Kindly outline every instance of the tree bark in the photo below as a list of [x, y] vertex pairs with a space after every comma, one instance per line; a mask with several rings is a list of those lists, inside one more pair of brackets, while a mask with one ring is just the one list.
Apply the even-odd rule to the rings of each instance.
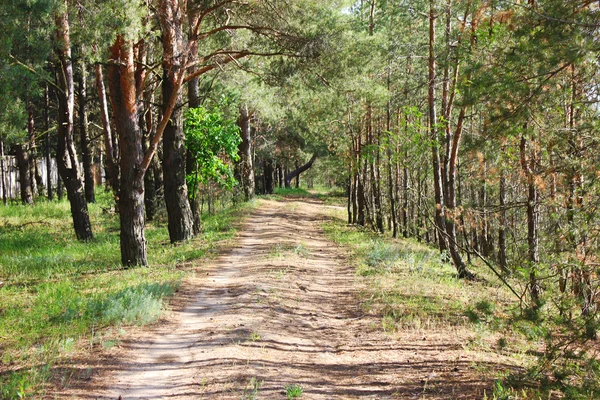
[[5, 172], [4, 149], [4, 144], [3, 139], [2, 141], [0, 137], [0, 184], [3, 190], [2, 191], [3, 204], [6, 205], [8, 196], [7, 193], [7, 189], [5, 177]]
[[73, 129], [74, 107], [74, 92], [73, 69], [71, 58], [70, 38], [68, 17], [66, 11], [56, 15], [56, 51], [59, 63], [57, 74], [57, 86], [61, 89], [58, 93], [58, 114], [57, 157], [58, 171], [64, 183], [70, 204], [74, 227], [77, 238], [82, 241], [92, 240], [93, 236], [79, 165], [75, 148]]
[[42, 181], [37, 170], [36, 151], [35, 132], [33, 108], [30, 103], [28, 107], [28, 137], [29, 141], [26, 150], [27, 154], [27, 158], [28, 168], [27, 172], [29, 175], [29, 181], [31, 193], [33, 197], [39, 195], [38, 186], [41, 191], [41, 185], [38, 185], [38, 181]]
[[81, 61], [81, 73], [79, 83], [79, 119], [80, 139], [82, 151], [82, 156], [84, 175], [84, 184], [86, 201], [89, 203], [95, 202], [95, 184], [94, 179], [92, 153], [90, 147], [88, 131], [88, 120], [87, 97], [87, 72], [85, 63]]
[[100, 111], [103, 129], [107, 172], [108, 173], [107, 180], [112, 188], [116, 197], [118, 195], [119, 185], [119, 170], [118, 163], [119, 157], [118, 150], [118, 146], [115, 146], [115, 139], [111, 128], [106, 91], [104, 82], [102, 66], [100, 64], [96, 64], [95, 68], [96, 76], [96, 85], [98, 93], [100, 105]]
[[[150, 221], [153, 220], [158, 210], [158, 194], [162, 185], [161, 169], [159, 164], [158, 157], [154, 157], [144, 176], [144, 200], [146, 215], [146, 220]], [[143, 119], [140, 123], [145, 128], [143, 134], [143, 147], [144, 153], [148, 151], [151, 138], [155, 134], [154, 109], [153, 110], [154, 96], [152, 90], [147, 90], [145, 93]]]
[[265, 183], [264, 187], [265, 191], [265, 194], [273, 194], [274, 190], [273, 177], [273, 170], [274, 172], [273, 164], [272, 160], [267, 158], [263, 162], [263, 171], [265, 179]]
[[33, 198], [30, 181], [29, 166], [29, 157], [27, 149], [23, 144], [19, 144], [15, 146], [16, 159], [19, 172], [20, 193], [22, 204], [33, 205]]
[[120, 236], [121, 262], [125, 266], [147, 265], [147, 254], [144, 227], [145, 223], [144, 208], [144, 178], [145, 172], [141, 167], [144, 156], [142, 148], [142, 135], [139, 124], [137, 102], [135, 68], [132, 43], [119, 36], [111, 48], [111, 63], [108, 68], [108, 77], [111, 102], [116, 130], [119, 138], [120, 158], [120, 181], [118, 197], [118, 201], [120, 220]]
[[168, 227], [171, 243], [183, 241], [191, 239], [194, 233], [193, 226], [193, 217], [188, 198], [188, 191], [186, 179], [186, 160], [185, 137], [183, 127], [183, 107], [180, 79], [184, 66], [180, 64], [182, 59], [185, 59], [183, 37], [183, 11], [178, 1], [172, 0], [162, 0], [160, 4], [160, 21], [162, 32], [163, 58], [163, 80], [162, 85], [163, 107], [163, 113], [167, 114], [171, 106], [170, 101], [175, 95], [175, 103], [163, 133], [163, 167], [165, 198], [168, 217]]
[[311, 168], [313, 164], [317, 157], [317, 156], [316, 152], [307, 163], [286, 174], [285, 179], [285, 184], [286, 188], [290, 188], [291, 186], [291, 180], [293, 179], [301, 173]]
[[506, 177], [503, 168], [501, 168], [501, 172], [499, 192], [500, 216], [499, 220], [498, 241], [498, 261], [499, 265], [504, 273], [507, 274], [509, 273], [507, 262], [506, 243]]
[[248, 201], [254, 197], [255, 181], [254, 169], [252, 157], [252, 143], [250, 121], [251, 118], [247, 104], [242, 104], [239, 109], [240, 114], [237, 122], [240, 129], [241, 138], [242, 140], [238, 147], [240, 158], [239, 164], [240, 166], [240, 177], [245, 200]]
[[[527, 225], [528, 233], [527, 237], [528, 245], [528, 258], [530, 271], [529, 276], [529, 292], [534, 307], [539, 307], [539, 285], [537, 279], [537, 267], [539, 263], [539, 248], [538, 225], [539, 214], [538, 199], [538, 192], [535, 180], [535, 174], [534, 165], [535, 167], [534, 155], [530, 153], [529, 160], [526, 153], [527, 145], [527, 139], [522, 135], [520, 145], [520, 159], [522, 168], [527, 178], [528, 191], [527, 210]], [[527, 132], [527, 123], [523, 129]]]
[[436, 32], [435, 27], [437, 18], [434, 7], [435, 3], [434, 0], [430, 0], [429, 25], [429, 51], [428, 68], [429, 74], [428, 95], [429, 126], [432, 143], [432, 159], [434, 180], [435, 220], [437, 229], [438, 245], [441, 252], [447, 249], [445, 220], [442, 175], [439, 147], [440, 145], [437, 124], [436, 97], [436, 57], [435, 52]]
[[46, 132], [45, 137], [45, 157], [46, 161], [47, 195], [48, 200], [53, 201], [52, 174], [50, 148], [50, 123], [49, 112], [50, 104], [49, 91], [49, 87], [46, 82], [44, 93], [45, 102], [44, 113], [44, 117], [45, 125], [44, 127]]

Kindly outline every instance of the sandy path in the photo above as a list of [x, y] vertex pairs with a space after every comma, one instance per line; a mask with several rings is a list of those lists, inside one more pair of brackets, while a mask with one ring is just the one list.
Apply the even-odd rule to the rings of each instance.
[[[357, 297], [354, 272], [348, 266], [341, 251], [325, 238], [320, 225], [331, 210], [321, 204], [302, 201], [264, 201], [248, 220], [240, 235], [237, 247], [218, 259], [206, 275], [193, 279], [185, 292], [189, 298], [187, 305], [173, 312], [169, 322], [158, 327], [144, 337], [123, 344], [124, 354], [120, 361], [92, 382], [93, 390], [85, 390], [77, 398], [126, 399], [285, 399], [285, 386], [298, 383], [304, 390], [303, 399], [475, 398], [474, 393], [481, 394], [481, 382], [467, 378], [463, 349], [450, 338], [427, 342], [420, 332], [408, 333], [402, 343], [381, 334], [380, 319], [361, 313]], [[257, 388], [256, 397], [252, 397], [253, 388]]]

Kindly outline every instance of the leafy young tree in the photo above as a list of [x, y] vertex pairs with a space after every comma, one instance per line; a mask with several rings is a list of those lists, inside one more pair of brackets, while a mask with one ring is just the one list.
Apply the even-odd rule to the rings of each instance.
[[241, 142], [239, 128], [233, 119], [228, 119], [218, 106], [214, 106], [211, 110], [203, 107], [191, 108], [187, 111], [185, 121], [186, 147], [192, 164], [189, 168], [186, 176], [192, 208], [196, 233], [200, 232], [200, 212], [197, 200], [200, 184], [208, 185], [211, 181], [229, 190], [236, 184], [231, 163], [239, 160], [238, 147]]

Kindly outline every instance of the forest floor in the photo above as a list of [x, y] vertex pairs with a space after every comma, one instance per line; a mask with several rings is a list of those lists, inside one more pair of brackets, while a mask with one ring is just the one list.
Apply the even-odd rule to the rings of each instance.
[[475, 399], [490, 396], [497, 371], [514, 368], [514, 362], [495, 351], [486, 351], [468, 346], [474, 335], [472, 326], [454, 327], [436, 326], [429, 328], [401, 330], [391, 335], [383, 329], [381, 316], [366, 309], [360, 301], [364, 283], [357, 275], [348, 251], [336, 245], [326, 237], [323, 226], [336, 213], [344, 212], [341, 207], [328, 206], [314, 199], [286, 199], [279, 201], [265, 200], [247, 217], [233, 247], [214, 260], [195, 266], [195, 277], [186, 280], [172, 301], [169, 314], [151, 328], [129, 330], [115, 347], [72, 361], [70, 368], [79, 370], [68, 387], [51, 394], [58, 398], [111, 399], [167, 398], [172, 399], [290, 399], [302, 389], [302, 399]]

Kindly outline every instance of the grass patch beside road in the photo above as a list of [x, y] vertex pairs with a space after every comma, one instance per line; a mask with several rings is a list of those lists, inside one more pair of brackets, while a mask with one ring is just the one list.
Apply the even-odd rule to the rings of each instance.
[[90, 243], [79, 243], [74, 236], [68, 202], [40, 202], [33, 206], [16, 205], [0, 206], [0, 294], [0, 398], [17, 398], [39, 395], [39, 390], [51, 376], [53, 365], [65, 358], [84, 341], [87, 347], [105, 346], [103, 332], [112, 327], [147, 324], [157, 320], [162, 315], [166, 301], [178, 288], [181, 281], [194, 269], [193, 260], [209, 256], [228, 240], [235, 236], [237, 223], [253, 204], [244, 204], [205, 218], [203, 235], [188, 242], [174, 246], [169, 241], [165, 218], [159, 218], [146, 226], [149, 266], [125, 269], [120, 266], [118, 216], [110, 211], [112, 199], [108, 194], [98, 192], [98, 202], [89, 206], [95, 237]]

